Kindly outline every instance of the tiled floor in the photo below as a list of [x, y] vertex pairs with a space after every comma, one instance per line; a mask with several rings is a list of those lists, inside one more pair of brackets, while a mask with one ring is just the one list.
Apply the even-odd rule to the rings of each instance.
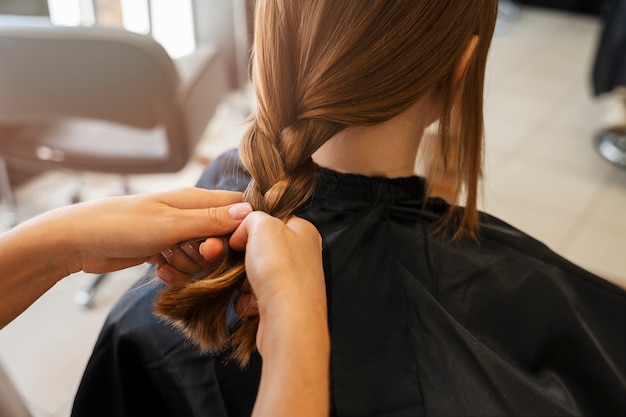
[[524, 9], [518, 21], [510, 25], [508, 31], [494, 40], [488, 76], [486, 108], [487, 166], [484, 209], [506, 220], [546, 243], [557, 252], [602, 276], [626, 284], [626, 261], [622, 256], [626, 243], [626, 171], [606, 163], [595, 151], [592, 145], [593, 135], [604, 125], [609, 102], [606, 98], [596, 99], [591, 94], [591, 69], [600, 26], [598, 21], [592, 18], [530, 9]]
[[[592, 136], [604, 123], [606, 99], [596, 100], [591, 95], [590, 70], [600, 25], [595, 18], [537, 9], [524, 8], [516, 20], [501, 28], [494, 42], [488, 75], [486, 108], [487, 142], [487, 167], [483, 206], [485, 210], [504, 219], [543, 241], [557, 252], [604, 277], [626, 285], [626, 261], [623, 256], [626, 245], [626, 172], [607, 163], [597, 155], [592, 145]], [[81, 310], [73, 302], [74, 293], [87, 285], [92, 278], [79, 274], [62, 281], [20, 317], [0, 332], [0, 359], [37, 417], [62, 417], [68, 415], [74, 393], [93, 344], [108, 310], [117, 298], [145, 269], [140, 267], [110, 275], [97, 295], [95, 307], [89, 310]], [[23, 185], [18, 194], [22, 207], [21, 217], [64, 204], [71, 186], [71, 178], [64, 174], [51, 173]], [[241, 100], [232, 100], [218, 114], [199, 149], [199, 155], [209, 158], [234, 145], [242, 131]], [[193, 184], [202, 169], [202, 163], [193, 162], [178, 175], [133, 177], [131, 184], [137, 192], [153, 191]], [[114, 177], [91, 175], [87, 179], [87, 200], [116, 192]]]

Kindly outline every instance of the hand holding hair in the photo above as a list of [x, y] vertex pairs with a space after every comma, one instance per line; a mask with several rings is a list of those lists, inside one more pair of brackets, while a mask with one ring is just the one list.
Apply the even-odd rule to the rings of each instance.
[[[253, 415], [291, 416], [296, 409], [301, 416], [322, 416], [328, 414], [328, 373], [330, 344], [327, 323], [327, 307], [320, 237], [315, 227], [307, 221], [294, 216], [284, 222], [263, 212], [256, 211], [249, 214], [235, 231], [228, 242], [231, 248], [239, 252], [245, 252], [246, 275], [252, 292], [239, 294], [235, 301], [235, 310], [239, 316], [246, 320], [258, 315], [259, 323], [255, 344], [263, 358], [263, 368], [259, 390]], [[172, 248], [166, 257], [168, 262], [160, 266], [158, 275], [168, 285], [181, 286], [191, 280], [203, 267], [211, 264], [221, 252], [223, 243], [217, 239], [209, 239], [201, 244], [194, 243], [184, 250], [180, 247]], [[163, 270], [168, 270], [168, 279], [163, 279]]]
[[257, 347], [263, 358], [263, 368], [261, 381], [253, 415], [291, 416], [296, 409], [301, 416], [315, 416], [328, 415], [329, 399], [328, 373], [330, 345], [327, 323], [327, 307], [320, 235], [312, 224], [295, 216], [290, 218], [286, 223], [263, 212], [252, 212], [230, 238], [230, 246], [237, 251], [245, 251], [245, 264], [248, 281], [256, 298], [260, 318], [256, 341]]
[[245, 251], [245, 259], [246, 273], [257, 303], [260, 316], [260, 327], [257, 336], [257, 345], [261, 354], [272, 348], [271, 343], [264, 340], [265, 332], [271, 333], [272, 329], [265, 327], [270, 323], [288, 320], [297, 322], [300, 327], [306, 322], [313, 321], [326, 327], [327, 314], [324, 275], [322, 264], [321, 237], [313, 225], [307, 221], [294, 216], [285, 223], [278, 219], [261, 212], [252, 212], [242, 223], [230, 239], [230, 246], [237, 251]]
[[[221, 236], [231, 233], [251, 211], [250, 205], [242, 202], [240, 193], [189, 188], [176, 191], [148, 195], [117, 197], [57, 209], [36, 217], [0, 236], [0, 266], [7, 276], [0, 284], [0, 326], [6, 325], [60, 279], [79, 270], [98, 273], [109, 272], [160, 258], [156, 255], [184, 240], [200, 236]], [[257, 416], [290, 416], [296, 408], [304, 416], [328, 415], [328, 382], [329, 338], [327, 327], [325, 290], [321, 258], [321, 237], [310, 223], [294, 217], [286, 223], [258, 211], [234, 233], [230, 241], [232, 247], [241, 251], [246, 250], [249, 282], [257, 298], [260, 320], [257, 342], [264, 357], [263, 372], [259, 394], [253, 414]], [[210, 239], [202, 244], [201, 252], [210, 259], [224, 251], [219, 239]], [[300, 326], [308, 328], [306, 335], [298, 333]]]
[[156, 254], [182, 241], [193, 238], [225, 235], [231, 233], [252, 209], [247, 203], [241, 203], [241, 194], [234, 192], [201, 190], [197, 188], [186, 188], [180, 190], [149, 195], [120, 197], [89, 203], [82, 207], [76, 206], [67, 208], [81, 210], [76, 216], [87, 215], [89, 210], [99, 221], [82, 223], [72, 222], [79, 227], [73, 229], [75, 249], [80, 256], [81, 264], [74, 269], [95, 273], [106, 272], [138, 264], [154, 258]]
[[79, 204], [50, 211], [27, 221], [0, 236], [0, 266], [5, 276], [0, 282], [0, 297], [4, 298], [0, 304], [0, 328], [8, 323], [63, 277], [82, 270], [93, 273], [111, 272], [140, 264], [155, 257], [160, 252], [184, 240], [206, 236], [218, 236], [231, 233], [251, 209], [249, 205], [241, 202], [241, 193], [222, 191], [212, 191], [195, 188], [187, 188], [174, 191], [143, 195], [117, 197]]

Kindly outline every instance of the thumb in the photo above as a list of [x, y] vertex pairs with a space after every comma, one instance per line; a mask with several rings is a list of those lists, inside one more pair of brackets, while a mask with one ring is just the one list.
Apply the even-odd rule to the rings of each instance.
[[228, 206], [212, 207], [201, 209], [186, 209], [181, 211], [181, 217], [175, 226], [179, 229], [181, 236], [179, 241], [200, 237], [207, 237], [222, 236], [232, 232], [236, 229], [247, 215], [252, 212], [252, 206], [248, 203], [237, 203]]
[[267, 228], [270, 224], [268, 221], [275, 225], [277, 221], [281, 225], [283, 225], [282, 221], [264, 212], [256, 211], [250, 215], [246, 217], [244, 222], [238, 227], [229, 239], [229, 244], [232, 249], [242, 252], [246, 250], [247, 243], [251, 235], [255, 234], [260, 229], [268, 230]]

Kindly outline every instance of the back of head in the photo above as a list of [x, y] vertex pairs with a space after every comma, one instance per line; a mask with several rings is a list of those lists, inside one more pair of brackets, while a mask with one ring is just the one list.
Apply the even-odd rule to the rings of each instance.
[[[253, 207], [285, 220], [311, 196], [314, 179], [314, 166], [311, 156], [321, 145], [346, 127], [378, 124], [394, 117], [431, 92], [438, 94], [442, 103], [442, 114], [439, 125], [439, 146], [429, 159], [444, 158], [453, 145], [459, 157], [454, 162], [459, 173], [457, 195], [462, 189], [468, 197], [460, 229], [472, 233], [476, 226], [476, 196], [482, 161], [482, 100], [485, 64], [497, 12], [497, 0], [257, 0], [256, 9], [252, 75], [258, 106], [250, 128], [240, 147], [240, 157], [253, 178], [244, 197]], [[468, 44], [474, 35], [478, 36], [478, 45], [462, 79], [455, 73]], [[175, 319], [186, 329], [191, 328], [179, 314]], [[216, 341], [208, 339], [201, 343], [206, 347], [215, 345]], [[218, 323], [224, 316], [210, 318]], [[246, 337], [254, 339], [253, 328]], [[204, 281], [209, 282], [215, 277], [211, 276]]]
[[[311, 154], [335, 134], [346, 127], [377, 124], [393, 118], [430, 92], [436, 92], [442, 100], [444, 108], [440, 122], [437, 152], [427, 156], [432, 159], [444, 158], [450, 146], [454, 145], [459, 156], [456, 161], [458, 174], [457, 195], [463, 190], [467, 196], [467, 215], [460, 226], [471, 233], [476, 227], [476, 189], [481, 174], [483, 125], [482, 102], [485, 63], [497, 13], [497, 0], [314, 0], [268, 0], [257, 2], [253, 70], [253, 78], [258, 104], [252, 127], [240, 150], [243, 161], [255, 180], [248, 193], [254, 206], [280, 217], [289, 216], [295, 207], [284, 207], [274, 189], [312, 188]], [[457, 80], [456, 69], [473, 35], [478, 35], [478, 45], [463, 78]], [[287, 200], [301, 203], [309, 194]]]

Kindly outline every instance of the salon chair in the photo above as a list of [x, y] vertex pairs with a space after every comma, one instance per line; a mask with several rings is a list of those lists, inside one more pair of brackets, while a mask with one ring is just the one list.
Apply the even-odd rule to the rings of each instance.
[[[152, 37], [121, 30], [97, 27], [55, 27], [43, 18], [0, 16], [0, 192], [10, 213], [16, 218], [18, 203], [15, 199], [7, 167], [43, 171], [53, 169], [69, 170], [75, 173], [90, 172], [119, 174], [123, 178], [130, 174], [174, 173], [180, 170], [192, 159], [194, 151], [218, 105], [225, 97], [228, 87], [226, 68], [222, 55], [210, 47], [201, 47], [192, 55], [174, 61]], [[94, 291], [91, 287], [81, 303], [88, 304]], [[94, 286], [102, 280], [100, 276], [94, 282]]]
[[626, 0], [613, 0], [606, 2], [606, 9], [603, 16], [603, 24], [594, 61], [592, 74], [593, 92], [595, 96], [610, 95], [614, 98], [616, 119], [597, 133], [594, 140], [594, 145], [601, 156], [612, 163], [621, 168], [626, 169]]
[[39, 18], [9, 17], [0, 17], [0, 158], [0, 191], [12, 211], [16, 208], [6, 165], [40, 170], [59, 169], [128, 175], [178, 172], [192, 158], [194, 151], [218, 105], [226, 95], [228, 86], [225, 63], [220, 53], [208, 47], [200, 47], [194, 54], [174, 61], [153, 38], [121, 30], [95, 27], [63, 27], [47, 24]]
[[595, 145], [597, 150], [601, 156], [610, 162], [621, 168], [626, 169], [626, 127], [613, 127], [604, 129], [597, 133], [595, 140]]

